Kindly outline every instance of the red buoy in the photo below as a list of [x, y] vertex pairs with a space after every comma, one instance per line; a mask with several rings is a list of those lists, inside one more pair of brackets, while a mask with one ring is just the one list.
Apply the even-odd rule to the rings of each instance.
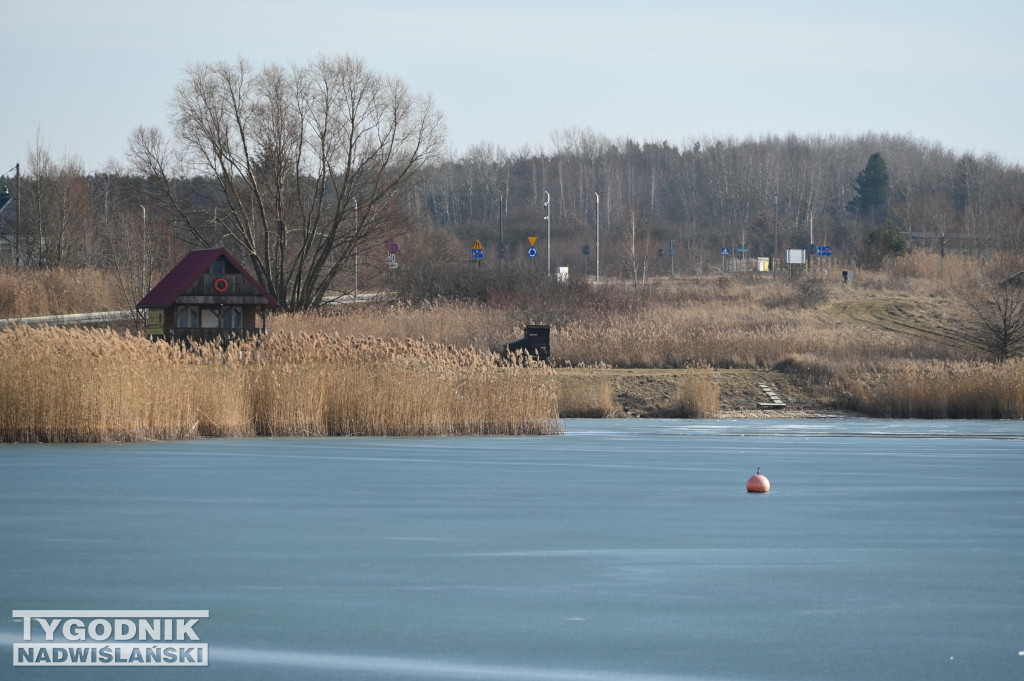
[[749, 478], [746, 484], [746, 489], [748, 493], [767, 493], [770, 489], [770, 482], [765, 476], [760, 474], [760, 469], [758, 466], [757, 473]]

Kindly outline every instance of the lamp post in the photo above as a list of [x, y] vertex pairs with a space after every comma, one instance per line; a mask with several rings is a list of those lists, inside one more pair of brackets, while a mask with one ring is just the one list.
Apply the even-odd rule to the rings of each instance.
[[359, 227], [358, 220], [358, 200], [353, 196], [357, 241], [354, 250], [354, 281], [353, 302], [358, 302], [358, 275], [359, 265], [358, 242], [358, 231]]
[[778, 197], [776, 192], [774, 199], [774, 258], [775, 260], [773, 268], [773, 280], [777, 280], [778, 260]]
[[547, 223], [547, 272], [550, 277], [551, 271], [551, 257], [550, 234], [551, 225], [550, 214], [550, 194], [545, 190], [545, 200], [544, 205], [546, 213], [544, 218]]
[[596, 283], [599, 283], [600, 279], [600, 195], [595, 190], [595, 195], [597, 203], [596, 218]]
[[499, 211], [498, 215], [499, 219], [499, 240], [498, 251], [499, 269], [503, 268], [503, 262], [506, 252], [503, 237], [503, 218], [505, 199], [501, 193], [499, 193]]

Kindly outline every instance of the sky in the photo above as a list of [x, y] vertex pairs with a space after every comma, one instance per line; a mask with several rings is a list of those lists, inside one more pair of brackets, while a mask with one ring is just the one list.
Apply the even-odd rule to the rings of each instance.
[[959, 153], [992, 154], [1009, 164], [1024, 164], [1024, 2], [1017, 0], [756, 1], [546, 0], [489, 1], [209, 0], [41, 0], [32, 3], [0, 0], [0, 54], [5, 72], [0, 118], [0, 175], [19, 162], [27, 173], [28, 149], [41, 145], [55, 159], [78, 158], [90, 173], [124, 160], [128, 136], [138, 125], [168, 127], [169, 101], [188, 64], [244, 58], [255, 64], [306, 64], [321, 54], [348, 54], [362, 58], [371, 69], [400, 77], [414, 92], [431, 94], [446, 119], [451, 149], [456, 156], [483, 142], [511, 151], [553, 149], [553, 134], [573, 128], [587, 129], [614, 140], [626, 138], [688, 146], [695, 140], [794, 135], [855, 136], [868, 132], [907, 135]]

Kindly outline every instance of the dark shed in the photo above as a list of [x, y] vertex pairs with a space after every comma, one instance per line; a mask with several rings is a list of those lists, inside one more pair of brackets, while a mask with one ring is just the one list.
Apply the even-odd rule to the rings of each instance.
[[180, 340], [227, 340], [262, 334], [265, 330], [267, 312], [279, 306], [277, 302], [238, 262], [225, 248], [192, 250], [136, 305], [137, 309], [146, 311], [147, 333], [153, 339]]

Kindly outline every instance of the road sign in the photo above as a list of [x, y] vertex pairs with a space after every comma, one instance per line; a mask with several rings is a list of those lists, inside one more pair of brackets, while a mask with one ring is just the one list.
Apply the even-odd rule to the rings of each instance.
[[533, 236], [529, 236], [531, 237], [527, 237], [531, 247], [535, 245], [538, 238], [539, 237]]
[[385, 241], [385, 245], [388, 252], [393, 255], [399, 253], [399, 246], [393, 239], [388, 239]]
[[833, 252], [832, 246], [819, 246], [817, 249], [818, 256], [824, 257], [831, 256]]
[[474, 242], [473, 249], [474, 250], [480, 250], [483, 248], [480, 240], [478, 239]]
[[484, 256], [483, 249], [479, 248], [473, 248], [472, 251], [472, 257], [475, 259], [482, 259]]
[[583, 255], [589, 255], [591, 251], [589, 245], [584, 245], [581, 250]]
[[726, 257], [730, 255], [730, 249], [726, 247], [721, 248], [721, 256]]
[[530, 258], [534, 258], [536, 257], [538, 253], [536, 248], [532, 246], [527, 250], [527, 254]]

